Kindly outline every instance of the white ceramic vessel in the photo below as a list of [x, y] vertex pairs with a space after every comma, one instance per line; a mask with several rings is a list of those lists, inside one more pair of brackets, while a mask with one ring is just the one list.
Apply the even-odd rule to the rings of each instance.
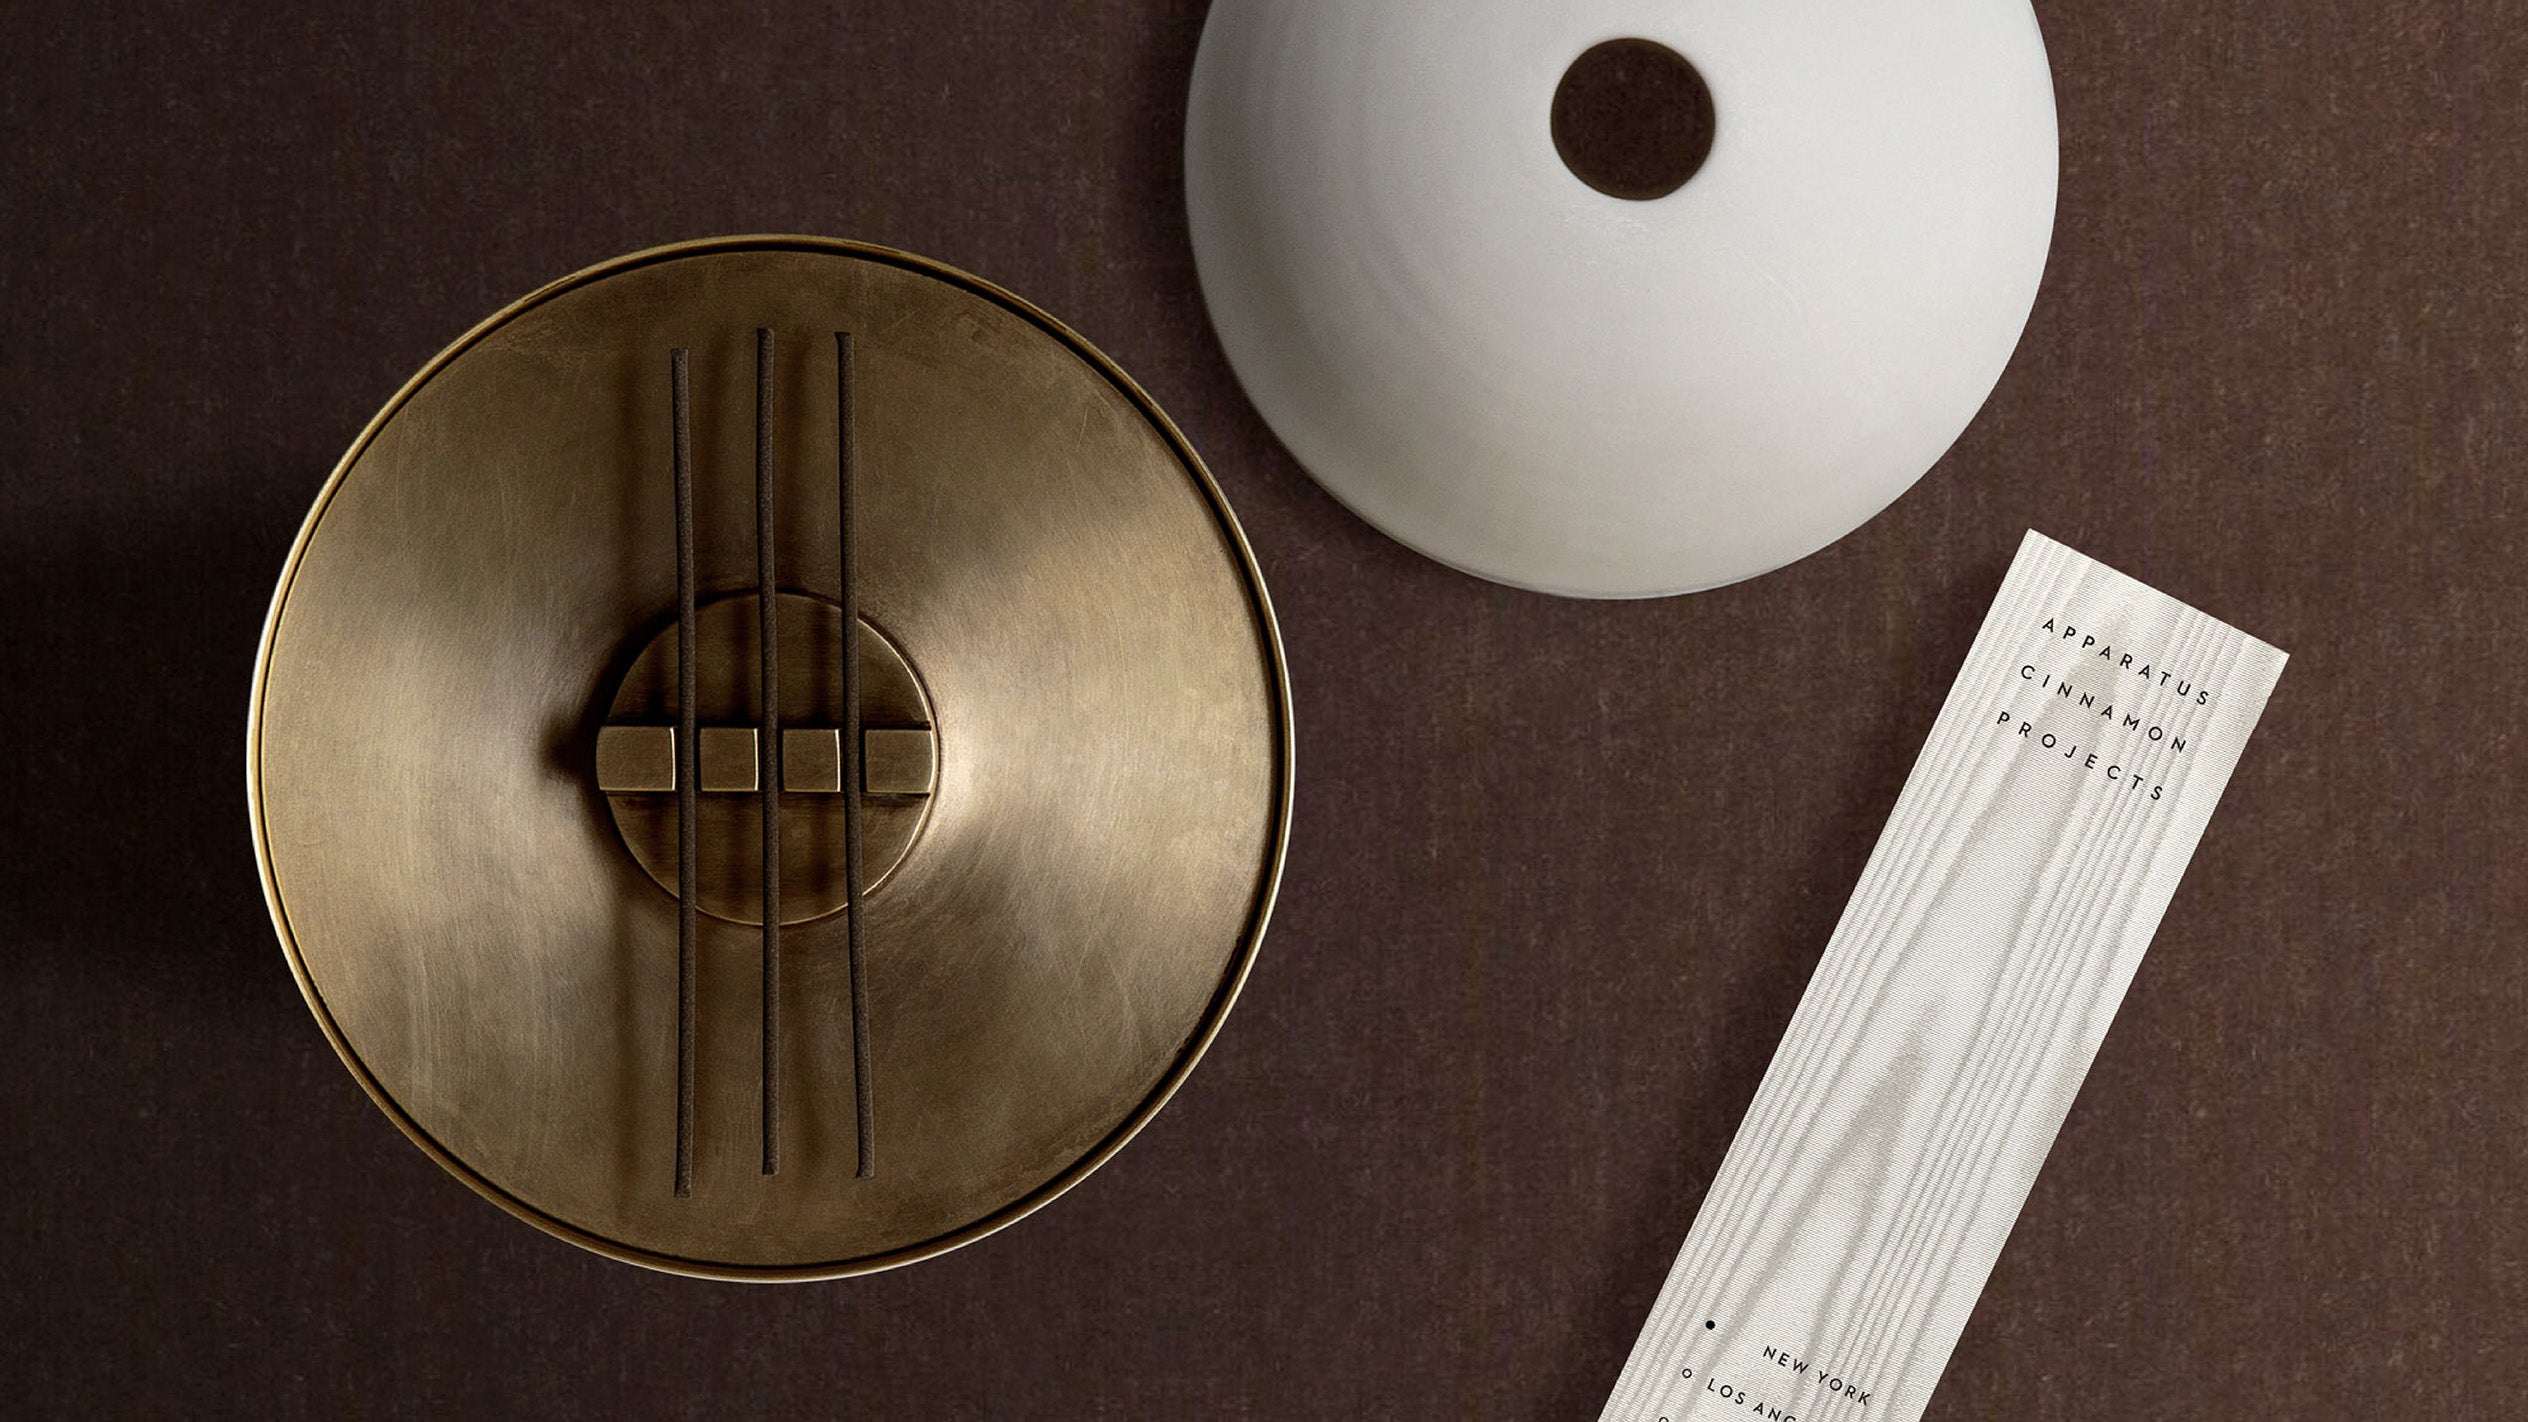
[[[1313, 477], [1370, 522], [1432, 558], [1504, 583], [1575, 596], [1643, 596], [1705, 589], [1782, 566], [1848, 533], [1902, 493], [1950, 446], [1991, 391], [2024, 326], [2045, 264], [2056, 195], [2056, 116], [2042, 37], [2023, 0], [1221, 0], [1210, 11], [1192, 81], [1186, 148], [1189, 216], [1202, 285], [1220, 339], [1249, 396]], [[1550, 115], [1575, 60], [1603, 41], [1648, 39], [1688, 59], [1709, 93], [1709, 158], [1673, 193], [1634, 201], [1593, 188], [1559, 152]]]

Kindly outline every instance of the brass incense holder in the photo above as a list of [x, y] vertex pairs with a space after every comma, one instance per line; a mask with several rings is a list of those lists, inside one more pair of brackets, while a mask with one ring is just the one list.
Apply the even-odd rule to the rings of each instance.
[[843, 1276], [917, 1260], [974, 1239], [1039, 1207], [1112, 1154], [1167, 1100], [1218, 1030], [1256, 954], [1284, 858], [1292, 768], [1288, 690], [1272, 614], [1245, 540], [1200, 461], [1144, 393], [1084, 340], [1009, 293], [920, 257], [836, 240], [750, 236], [641, 252], [562, 280], [494, 316], [427, 365], [363, 431], [317, 500], [281, 577], [258, 661], [249, 742], [250, 800], [267, 897], [292, 969], [327, 1036], [371, 1098], [434, 1159], [511, 1213], [592, 1250], [665, 1270], [749, 1280]]

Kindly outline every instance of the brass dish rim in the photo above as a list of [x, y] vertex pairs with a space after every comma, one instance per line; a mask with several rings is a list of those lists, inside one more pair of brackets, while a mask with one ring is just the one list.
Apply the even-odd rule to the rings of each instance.
[[[1210, 471], [1178, 426], [1137, 382], [1087, 338], [1023, 297], [960, 268], [906, 251], [858, 240], [797, 234], [731, 234], [645, 248], [597, 263], [535, 289], [477, 323], [426, 362], [368, 421], [330, 473], [293, 541], [259, 637], [249, 709], [245, 765], [253, 844], [266, 903], [296, 984], [330, 1044], [371, 1101], [426, 1155], [485, 1199], [550, 1235], [609, 1258], [671, 1274], [742, 1282], [809, 1282], [874, 1273], [935, 1257], [985, 1237], [1037, 1211], [1076, 1185], [1119, 1151], [1167, 1104], [1216, 1039], [1253, 969], [1275, 903], [1286, 861], [1296, 779], [1291, 687], [1281, 634], [1253, 549]], [[304, 963], [274, 877], [265, 826], [261, 758], [265, 692], [278, 625], [302, 559], [336, 491], [381, 430], [430, 379], [492, 332], [517, 316], [570, 290], [640, 267], [708, 253], [751, 250], [806, 251], [884, 263], [940, 280], [998, 305], [1027, 320], [1070, 349], [1125, 396], [1164, 438], [1199, 487], [1236, 556], [1267, 652], [1271, 672], [1277, 790], [1265, 871], [1228, 971], [1176, 1061], [1121, 1123], [1067, 1167], [1029, 1192], [974, 1221], [915, 1245], [849, 1259], [797, 1265], [736, 1265], [645, 1250], [588, 1231], [511, 1196], [435, 1140], [386, 1092], [348, 1042]]]

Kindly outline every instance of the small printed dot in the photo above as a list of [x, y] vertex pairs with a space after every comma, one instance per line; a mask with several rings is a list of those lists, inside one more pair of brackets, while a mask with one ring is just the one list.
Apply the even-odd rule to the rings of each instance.
[[1707, 1330], [1714, 1330], [1717, 1326], [1714, 1320], [1706, 1319], [1706, 1326]]

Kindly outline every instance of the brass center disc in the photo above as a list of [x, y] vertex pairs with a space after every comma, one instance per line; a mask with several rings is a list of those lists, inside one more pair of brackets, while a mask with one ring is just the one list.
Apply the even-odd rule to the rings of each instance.
[[[761, 829], [757, 803], [750, 793], [702, 796], [697, 904], [702, 912], [739, 924], [761, 924]], [[821, 918], [844, 908], [842, 800], [840, 786], [833, 792], [783, 795], [782, 921], [787, 925]], [[782, 706], [792, 727], [830, 728], [839, 725], [840, 608], [822, 599], [786, 592], [780, 600]], [[705, 604], [697, 616], [700, 717], [706, 724], [754, 724], [762, 702], [753, 678], [760, 618], [755, 595], [745, 593]], [[881, 733], [935, 731], [931, 707], [910, 665], [894, 642], [863, 620], [858, 636], [862, 724]], [[660, 888], [674, 896], [679, 877], [677, 803], [671, 780], [656, 791], [607, 794], [608, 807], [628, 850]], [[861, 850], [866, 893], [877, 893], [909, 851], [930, 813], [932, 794], [862, 792]], [[643, 648], [608, 705], [608, 725], [667, 727], [675, 723], [676, 629], [671, 621]]]
[[[746, 236], [637, 253], [555, 283], [488, 320], [427, 365], [364, 430], [319, 496], [285, 568], [263, 638], [249, 728], [249, 792], [266, 894], [292, 969], [322, 1029], [362, 1087], [432, 1157], [506, 1211], [586, 1248], [660, 1269], [743, 1280], [833, 1277], [908, 1263], [972, 1240], [1041, 1207], [1123, 1146], [1168, 1098], [1214, 1038], [1253, 962], [1283, 864], [1291, 778], [1289, 703], [1277, 632], [1250, 553], [1217, 489], [1177, 430], [1118, 368], [1051, 317], [974, 277], [895, 251], [812, 238]], [[867, 1034], [854, 1041], [846, 913], [828, 912], [835, 849], [814, 826], [817, 790], [781, 776], [785, 921], [769, 955], [739, 868], [699, 892], [690, 980], [654, 791], [610, 791], [598, 748], [623, 727], [653, 738], [683, 712], [661, 697], [656, 641], [679, 603], [669, 353], [688, 354], [700, 744], [756, 723], [745, 685], [759, 557], [779, 566], [781, 729], [837, 728], [843, 561], [837, 488], [850, 488], [852, 595], [864, 623], [861, 708], [869, 733], [931, 731], [936, 779], [918, 805], [864, 798], [864, 862], [879, 885], [859, 906]], [[702, 855], [752, 860], [751, 794], [698, 813]], [[691, 1194], [677, 1196], [682, 984], [694, 985]], [[779, 1171], [762, 1172], [765, 1102], [779, 1110]], [[874, 1172], [857, 1174], [856, 1126], [874, 1123]], [[769, 960], [783, 1016], [767, 1053]], [[758, 546], [761, 508], [780, 512], [771, 553]], [[757, 463], [759, 408], [775, 454]]]

